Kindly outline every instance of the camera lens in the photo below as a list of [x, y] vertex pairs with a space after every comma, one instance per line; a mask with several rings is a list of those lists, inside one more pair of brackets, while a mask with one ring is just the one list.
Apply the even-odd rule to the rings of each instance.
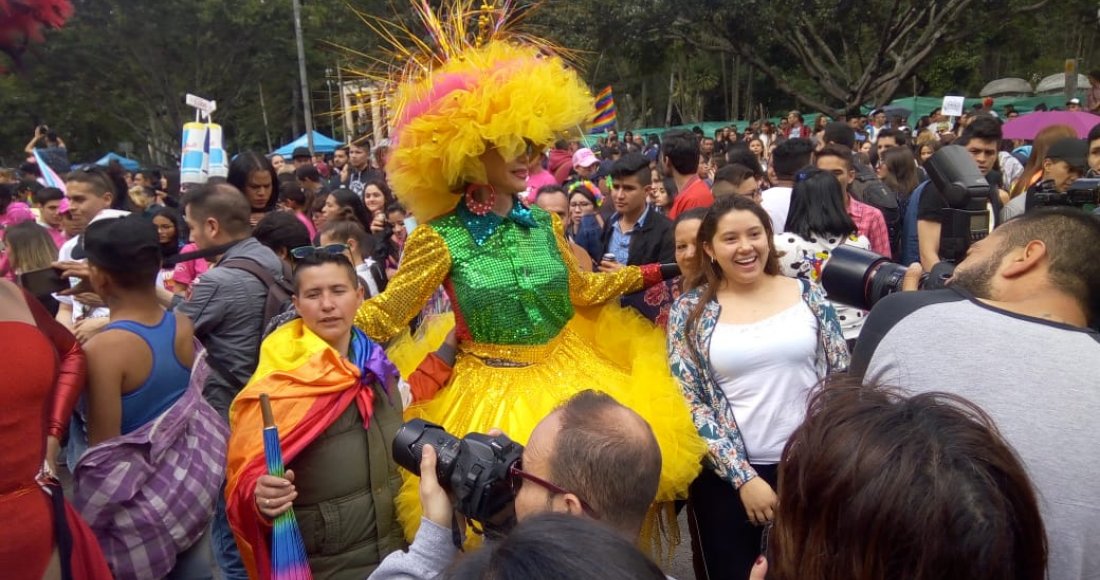
[[458, 451], [460, 440], [446, 432], [441, 426], [417, 418], [404, 424], [395, 435], [392, 446], [393, 456], [396, 463], [419, 477], [424, 445], [430, 445], [435, 449], [437, 457], [436, 472], [441, 485], [447, 489]]
[[864, 310], [869, 310], [882, 298], [901, 289], [901, 284], [906, 270], [904, 266], [890, 262], [887, 258], [870, 251], [845, 245], [841, 245], [833, 250], [821, 276], [821, 281], [829, 300]]

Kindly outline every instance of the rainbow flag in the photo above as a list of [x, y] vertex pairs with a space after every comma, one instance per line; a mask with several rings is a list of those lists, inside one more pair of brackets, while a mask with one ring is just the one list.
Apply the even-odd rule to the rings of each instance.
[[264, 393], [269, 397], [274, 423], [278, 431], [283, 459], [290, 462], [328, 428], [350, 404], [356, 404], [367, 422], [373, 414], [374, 391], [369, 385], [376, 380], [385, 381], [398, 373], [381, 348], [356, 329], [353, 333], [354, 362], [342, 356], [305, 327], [300, 318], [283, 325], [263, 341], [257, 369], [251, 380], [233, 401], [229, 416], [231, 432], [228, 447], [226, 500], [228, 518], [250, 578], [272, 578], [276, 576], [271, 558], [272, 542], [278, 540], [256, 512], [253, 495], [257, 478], [269, 472], [264, 440], [264, 420], [259, 396]]
[[601, 133], [606, 131], [615, 127], [617, 112], [612, 87], [609, 85], [602, 90], [596, 95], [595, 108], [595, 113], [592, 124], [591, 133]]
[[64, 179], [53, 170], [45, 160], [38, 149], [34, 149], [33, 153], [37, 164], [42, 175], [42, 179], [47, 187], [52, 187], [60, 189], [63, 193], [66, 191]]

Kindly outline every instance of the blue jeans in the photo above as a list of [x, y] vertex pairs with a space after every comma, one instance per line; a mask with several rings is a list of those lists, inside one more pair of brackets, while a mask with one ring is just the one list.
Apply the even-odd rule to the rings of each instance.
[[214, 554], [214, 558], [221, 573], [222, 580], [250, 580], [245, 568], [233, 535], [228, 523], [223, 485], [215, 509], [210, 536]]
[[166, 578], [168, 580], [213, 580], [214, 576], [211, 564], [209, 533], [206, 533], [191, 547], [177, 555], [177, 562]]
[[82, 413], [84, 405], [84, 399], [82, 395], [71, 417], [68, 433], [68, 440], [64, 449], [64, 455], [65, 463], [70, 473], [75, 473], [75, 467], [81, 455], [88, 449], [89, 445], [86, 430], [86, 423], [83, 418]]

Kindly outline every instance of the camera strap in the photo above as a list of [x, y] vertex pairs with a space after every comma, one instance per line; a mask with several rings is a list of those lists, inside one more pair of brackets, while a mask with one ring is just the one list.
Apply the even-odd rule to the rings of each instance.
[[454, 545], [460, 552], [463, 551], [463, 540], [460, 526], [460, 522], [457, 511], [452, 511], [452, 541]]

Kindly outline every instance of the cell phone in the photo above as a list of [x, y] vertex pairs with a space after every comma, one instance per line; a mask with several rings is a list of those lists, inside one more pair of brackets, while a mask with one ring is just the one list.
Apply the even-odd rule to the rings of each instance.
[[20, 282], [23, 288], [35, 296], [42, 296], [48, 294], [57, 293], [70, 287], [68, 279], [63, 277], [61, 271], [53, 267], [24, 273], [20, 277]]

